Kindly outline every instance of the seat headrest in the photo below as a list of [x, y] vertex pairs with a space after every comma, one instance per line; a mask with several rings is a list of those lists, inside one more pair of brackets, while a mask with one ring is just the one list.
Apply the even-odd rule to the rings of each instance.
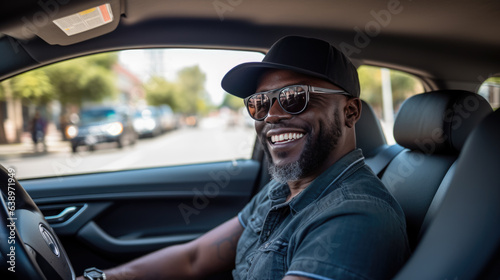
[[375, 113], [370, 105], [363, 100], [361, 100], [362, 106], [361, 116], [355, 126], [356, 138], [356, 142], [357, 148], [361, 148], [363, 151], [363, 155], [368, 158], [376, 155], [382, 148], [386, 146], [386, 141], [378, 119]]
[[481, 96], [471, 92], [459, 90], [440, 90], [412, 96], [403, 103], [396, 117], [394, 125], [394, 135], [395, 139], [398, 144], [411, 150], [419, 150], [427, 154], [458, 154], [464, 144], [466, 139], [474, 127], [487, 115], [492, 112], [490, 104]]

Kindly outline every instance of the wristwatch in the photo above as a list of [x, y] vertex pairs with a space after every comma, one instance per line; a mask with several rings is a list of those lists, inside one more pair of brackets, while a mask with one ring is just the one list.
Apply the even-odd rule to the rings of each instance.
[[84, 272], [83, 276], [85, 279], [92, 280], [106, 280], [106, 276], [104, 272], [101, 270], [94, 267], [90, 268], [88, 268], [84, 270]]

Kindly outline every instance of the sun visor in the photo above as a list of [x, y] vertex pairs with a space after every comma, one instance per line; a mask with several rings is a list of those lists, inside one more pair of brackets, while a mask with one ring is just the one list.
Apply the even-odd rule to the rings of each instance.
[[22, 39], [30, 39], [35, 35], [52, 45], [68, 45], [91, 39], [113, 31], [118, 25], [121, 13], [120, 0], [104, 1], [93, 1], [65, 1], [67, 4], [62, 1], [52, 1], [50, 6], [44, 6], [42, 1], [38, 1], [37, 11], [29, 14], [22, 17], [20, 22], [16, 23], [14, 28], [10, 28], [5, 33], [15, 38]]

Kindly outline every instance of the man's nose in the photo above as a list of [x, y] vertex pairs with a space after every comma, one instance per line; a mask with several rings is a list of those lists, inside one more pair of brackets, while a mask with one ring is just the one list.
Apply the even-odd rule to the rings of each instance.
[[292, 115], [284, 111], [283, 109], [276, 98], [272, 99], [272, 104], [267, 116], [264, 120], [265, 121], [269, 123], [276, 123], [284, 119], [288, 119], [292, 117]]

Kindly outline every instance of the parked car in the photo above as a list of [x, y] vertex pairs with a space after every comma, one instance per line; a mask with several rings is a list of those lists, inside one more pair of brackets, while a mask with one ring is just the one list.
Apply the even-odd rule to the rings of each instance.
[[162, 129], [162, 116], [160, 110], [156, 107], [152, 106], [148, 106], [148, 107], [137, 110], [134, 116], [133, 122], [133, 126], [135, 130], [140, 137], [155, 137], [161, 134], [163, 130]]
[[[356, 124], [356, 141], [371, 166], [382, 159], [395, 171], [388, 180], [402, 187], [389, 189], [403, 207], [409, 225], [425, 224], [426, 231], [407, 226], [412, 233], [413, 254], [395, 278], [399, 280], [442, 279], [500, 279], [500, 261], [499, 126], [498, 118], [487, 118], [487, 127], [471, 120], [479, 108], [475, 94], [485, 81], [498, 83], [500, 68], [500, 1], [390, 0], [355, 1], [348, 0], [272, 1], [189, 0], [183, 1], [138, 0], [82, 1], [40, 1], [18, 0], [0, 3], [0, 81], [12, 84], [8, 79], [37, 68], [93, 54], [134, 52], [132, 59], [137, 67], [129, 67], [129, 81], [147, 81], [153, 75], [164, 75], [164, 91], [175, 92], [178, 78], [168, 66], [179, 61], [201, 66], [201, 61], [193, 61], [194, 53], [202, 51], [215, 58], [213, 51], [234, 51], [224, 59], [207, 60], [210, 70], [218, 71], [220, 77], [233, 66], [244, 61], [256, 61], [281, 37], [292, 34], [325, 39], [347, 54], [361, 73], [365, 67], [377, 67], [376, 71], [364, 73], [366, 81], [361, 88], [361, 98], [365, 100], [361, 117], [372, 117], [368, 122]], [[23, 201], [16, 210], [17, 227], [12, 230], [16, 243], [16, 274], [9, 272], [7, 260], [12, 254], [6, 242], [9, 225], [5, 190], [11, 169], [4, 169], [0, 211], [1, 279], [73, 279], [87, 267], [109, 268], [170, 245], [186, 243], [236, 215], [269, 180], [266, 157], [260, 142], [245, 128], [220, 130], [212, 129], [205, 134], [196, 134], [196, 118], [191, 111], [186, 112], [186, 137], [167, 139], [146, 145], [112, 159], [100, 158], [88, 165], [100, 163], [121, 167], [112, 172], [100, 170], [83, 171], [90, 158], [60, 157], [1, 158], [1, 165], [30, 169], [36, 160], [49, 168], [45, 175], [37, 178], [21, 178], [16, 186]], [[7, 107], [9, 115], [20, 102], [44, 103], [33, 91], [24, 92], [14, 103], [13, 93], [0, 87], [0, 112], [6, 127], [15, 126], [2, 110]], [[404, 145], [402, 150], [388, 141], [393, 131], [389, 122], [401, 104], [408, 109], [407, 121], [416, 121], [415, 126], [400, 126], [395, 142]], [[483, 94], [496, 112], [488, 116], [498, 116], [499, 99], [494, 90], [484, 90]], [[396, 86], [408, 83], [390, 70], [412, 76], [419, 83], [410, 85], [411, 90], [398, 90]], [[115, 134], [121, 129], [116, 118], [111, 124], [97, 126], [99, 133]], [[186, 107], [200, 101], [180, 90], [176, 94]], [[130, 86], [126, 101], [145, 94], [140, 86]], [[385, 89], [365, 86], [385, 75], [396, 79], [385, 80]], [[451, 135], [451, 125], [469, 129], [467, 134]], [[449, 140], [457, 137], [467, 145], [457, 150]], [[94, 143], [96, 137], [87, 133], [78, 144]], [[473, 97], [460, 104], [449, 101], [456, 96]], [[162, 56], [161, 47], [178, 55], [168, 59]], [[231, 272], [227, 271], [210, 279], [231, 279]], [[423, 139], [414, 139], [422, 131], [431, 132]], [[48, 77], [40, 75], [30, 81], [47, 81]], [[74, 126], [71, 134], [77, 137], [81, 128]], [[68, 172], [61, 174], [51, 171], [57, 167]], [[193, 53], [181, 57], [179, 53], [195, 49]], [[246, 60], [240, 59], [249, 52], [255, 55]], [[87, 19], [94, 19], [90, 25], [81, 23]], [[199, 74], [197, 81], [205, 81], [205, 76]], [[396, 149], [400, 154], [386, 157]], [[376, 174], [384, 175], [386, 165]], [[444, 118], [448, 118], [447, 127], [442, 126]], [[471, 130], [476, 137], [467, 139]], [[188, 156], [198, 160], [185, 161]], [[99, 67], [107, 62], [98, 60]]]
[[71, 142], [71, 146], [73, 153], [77, 152], [78, 147], [83, 146], [87, 146], [92, 152], [98, 144], [103, 143], [115, 142], [118, 148], [121, 148], [125, 145], [131, 145], [135, 143], [138, 136], [132, 126], [131, 118], [125, 109], [118, 109], [111, 107], [98, 107], [96, 108], [91, 108], [83, 109], [80, 114], [78, 123], [70, 126], [66, 127], [66, 133]]
[[175, 129], [178, 127], [178, 122], [177, 117], [170, 106], [166, 105], [162, 105], [158, 106], [158, 108], [159, 112], [160, 111], [162, 131], [165, 132]]

